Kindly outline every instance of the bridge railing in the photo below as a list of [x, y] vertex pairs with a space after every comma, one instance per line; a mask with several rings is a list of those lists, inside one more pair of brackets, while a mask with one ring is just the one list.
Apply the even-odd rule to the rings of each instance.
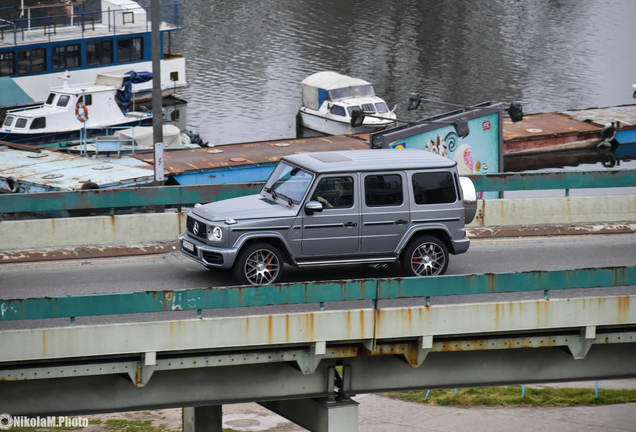
[[450, 275], [422, 278], [374, 279], [275, 285], [254, 287], [248, 286], [188, 289], [168, 291], [118, 293], [5, 300], [0, 301], [0, 322], [32, 319], [71, 318], [73, 323], [75, 317], [197, 310], [200, 316], [201, 310], [260, 306], [317, 303], [370, 300], [374, 301], [407, 298], [425, 298], [428, 305], [430, 297], [440, 296], [540, 291], [548, 300], [550, 290], [627, 286], [636, 286], [636, 267], [612, 267], [604, 268], [461, 275]]
[[[0, 213], [34, 212], [64, 210], [71, 210], [157, 206], [183, 206], [209, 202], [256, 193], [262, 187], [261, 183], [183, 186], [170, 186], [55, 192], [20, 194], [0, 194]], [[570, 171], [560, 171], [488, 174], [467, 176], [474, 182], [477, 192], [493, 191], [543, 190], [552, 189], [601, 188], [636, 187], [636, 170]]]

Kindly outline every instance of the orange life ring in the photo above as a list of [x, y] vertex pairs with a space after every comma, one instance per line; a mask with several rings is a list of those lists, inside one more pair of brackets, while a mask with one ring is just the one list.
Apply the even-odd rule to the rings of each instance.
[[77, 119], [81, 122], [85, 122], [88, 118], [88, 111], [86, 105], [82, 102], [78, 102], [76, 105], [75, 112]]

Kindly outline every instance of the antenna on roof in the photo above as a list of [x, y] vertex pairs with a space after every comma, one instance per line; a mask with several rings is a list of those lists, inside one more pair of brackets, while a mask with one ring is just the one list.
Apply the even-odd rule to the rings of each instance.
[[70, 74], [68, 73], [68, 69], [67, 71], [65, 71], [64, 75], [58, 75], [58, 78], [63, 80], [64, 81], [63, 86], [63, 90], [69, 90], [69, 88], [67, 82], [69, 78], [70, 80]]

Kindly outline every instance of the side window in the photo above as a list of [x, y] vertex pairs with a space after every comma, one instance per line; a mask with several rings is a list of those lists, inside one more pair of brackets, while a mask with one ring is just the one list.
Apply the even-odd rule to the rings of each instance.
[[93, 66], [100, 65], [109, 64], [113, 63], [113, 41], [102, 41], [100, 42], [89, 42], [87, 45], [87, 62], [88, 66]]
[[24, 50], [18, 51], [18, 74], [25, 74], [38, 72], [42, 72], [46, 71], [45, 49], [38, 49]]
[[311, 199], [321, 202], [323, 205], [324, 209], [337, 208], [351, 208], [354, 204], [354, 182], [352, 177], [344, 176], [346, 177], [330, 177], [322, 178], [317, 185]]
[[80, 44], [72, 44], [74, 45], [58, 46], [52, 48], [52, 68], [55, 70], [68, 69], [80, 67]]
[[27, 119], [23, 118], [18, 118], [16, 122], [15, 128], [25, 128], [27, 123]]
[[61, 95], [57, 103], [57, 106], [61, 107], [65, 107], [67, 106], [70, 99], [70, 96], [68, 95]]
[[85, 105], [89, 106], [92, 105], [92, 94], [87, 94], [89, 95], [83, 95], [79, 97], [79, 101], [85, 103]]
[[419, 173], [413, 174], [412, 179], [414, 197], [415, 203], [419, 205], [428, 204], [438, 204], [451, 203], [455, 202], [457, 198], [454, 179], [452, 174], [448, 172], [431, 172], [429, 173]]
[[400, 206], [403, 202], [403, 196], [402, 177], [398, 174], [379, 174], [377, 175], [370, 175], [366, 176], [364, 181], [365, 195], [365, 202], [368, 207], [387, 206]]
[[46, 128], [46, 118], [44, 117], [40, 117], [34, 119], [31, 124], [30, 129], [42, 129]]
[[14, 52], [6, 52], [4, 53], [0, 53], [0, 76], [9, 76], [15, 74], [15, 65]]
[[134, 38], [126, 39], [121, 39], [117, 41], [117, 52], [118, 62], [127, 62], [132, 61], [139, 60], [143, 59], [143, 41], [141, 37]]
[[330, 110], [331, 113], [335, 115], [344, 116], [346, 116], [345, 112], [346, 112], [344, 107], [337, 105], [333, 105]]

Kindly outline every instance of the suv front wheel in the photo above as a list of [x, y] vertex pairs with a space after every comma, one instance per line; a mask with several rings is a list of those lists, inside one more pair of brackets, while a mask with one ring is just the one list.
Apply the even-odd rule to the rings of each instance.
[[247, 246], [241, 251], [233, 267], [235, 276], [241, 285], [268, 285], [277, 283], [281, 279], [283, 272], [283, 261], [282, 256], [278, 249], [269, 243], [258, 242]]
[[404, 272], [409, 276], [431, 276], [444, 274], [448, 266], [449, 258], [448, 250], [444, 243], [436, 237], [432, 236], [421, 236], [410, 242], [404, 251], [401, 258], [401, 264]]

